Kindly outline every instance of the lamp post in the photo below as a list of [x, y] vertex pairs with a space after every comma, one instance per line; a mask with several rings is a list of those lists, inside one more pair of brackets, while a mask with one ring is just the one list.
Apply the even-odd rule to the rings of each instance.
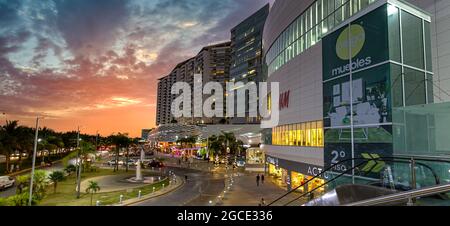
[[81, 173], [82, 163], [81, 156], [80, 139], [80, 128], [78, 125], [77, 134], [77, 148], [78, 150], [77, 157], [78, 165], [77, 163], [78, 168], [77, 181], [77, 194], [76, 198], [79, 199], [80, 197], [80, 187]]
[[33, 185], [35, 166], [36, 156], [38, 140], [39, 121], [39, 117], [36, 118], [35, 136], [33, 153], [32, 164], [32, 168], [30, 180], [30, 185], [29, 196], [28, 205], [31, 206], [32, 204], [32, 199]]
[[98, 143], [99, 133], [97, 132], [99, 132], [97, 129], [96, 134], [96, 144], [95, 148], [96, 146], [96, 152], [98, 149]]

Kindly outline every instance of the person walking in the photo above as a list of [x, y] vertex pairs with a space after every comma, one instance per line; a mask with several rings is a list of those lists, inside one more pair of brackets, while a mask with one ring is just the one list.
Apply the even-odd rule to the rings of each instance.
[[260, 176], [258, 173], [256, 177], [256, 183], [258, 187], [259, 185], [260, 180]]
[[265, 202], [264, 198], [262, 198], [260, 204], [260, 206], [265, 206]]
[[264, 174], [261, 174], [261, 183], [264, 184]]

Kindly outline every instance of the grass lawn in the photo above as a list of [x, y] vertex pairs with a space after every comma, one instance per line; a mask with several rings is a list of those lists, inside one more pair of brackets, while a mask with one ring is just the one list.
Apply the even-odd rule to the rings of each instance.
[[[367, 129], [367, 138], [361, 128], [354, 128], [354, 132], [355, 143], [392, 143], [392, 134], [387, 131], [381, 127], [371, 127]], [[350, 143], [351, 138], [351, 134], [350, 129], [342, 129], [341, 139], [339, 139], [339, 133], [340, 129], [330, 129], [325, 132], [325, 142], [336, 143]]]
[[[74, 174], [67, 177], [65, 181], [59, 182], [57, 187], [57, 191], [55, 194], [52, 186], [47, 187], [46, 197], [38, 204], [42, 206], [90, 206], [91, 195], [82, 190], [81, 192], [80, 199], [76, 199], [76, 175]], [[162, 185], [168, 186], [169, 182], [166, 178], [165, 180], [151, 185], [143, 185], [142, 187], [119, 191], [104, 193], [97, 193], [93, 195], [93, 206], [98, 199], [101, 205], [111, 205], [119, 202], [119, 197], [122, 193], [124, 200], [137, 197], [140, 189], [142, 196], [153, 192], [153, 188], [154, 186], [156, 191], [162, 188]], [[128, 173], [121, 171], [114, 173], [113, 170], [107, 169], [98, 169], [97, 172], [87, 172], [82, 174], [82, 180], [100, 176], [113, 175], [117, 175], [121, 174], [125, 175], [129, 174], [130, 176], [135, 175], [135, 171], [129, 171]]]

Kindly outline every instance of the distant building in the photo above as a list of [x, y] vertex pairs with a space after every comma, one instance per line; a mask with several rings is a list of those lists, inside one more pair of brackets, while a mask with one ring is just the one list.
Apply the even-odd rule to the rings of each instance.
[[[159, 79], [158, 86], [157, 115], [156, 124], [159, 125], [175, 123], [184, 124], [214, 124], [226, 122], [224, 118], [210, 118], [202, 117], [196, 118], [192, 117], [188, 118], [174, 118], [171, 112], [171, 103], [177, 97], [171, 94], [171, 86], [177, 82], [187, 82], [193, 89], [194, 79], [194, 74], [202, 74], [202, 80], [203, 84], [210, 82], [219, 82], [224, 88], [226, 82], [229, 81], [230, 62], [231, 58], [230, 42], [225, 42], [204, 47], [196, 56], [177, 65], [170, 74]], [[208, 97], [208, 95], [203, 95], [203, 103]], [[226, 110], [225, 101], [224, 103], [223, 110], [225, 115]], [[192, 102], [191, 110], [194, 111], [194, 103]], [[194, 98], [194, 92], [192, 92], [192, 101]], [[202, 102], [199, 107], [202, 108], [203, 104]]]
[[[265, 22], [269, 13], [270, 4], [268, 4], [247, 18], [231, 30], [231, 59], [230, 80], [236, 82], [242, 82], [245, 84], [252, 81], [257, 84], [261, 81], [263, 81], [262, 64], [262, 36]], [[246, 105], [245, 109], [246, 117], [242, 118], [235, 117], [230, 121], [235, 124], [247, 124], [260, 123], [260, 117], [249, 117], [249, 99], [247, 95], [246, 100]], [[235, 109], [237, 109], [237, 100], [235, 100]]]

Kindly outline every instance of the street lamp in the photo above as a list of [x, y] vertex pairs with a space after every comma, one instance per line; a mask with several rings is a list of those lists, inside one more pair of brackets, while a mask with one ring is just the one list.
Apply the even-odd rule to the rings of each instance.
[[[39, 123], [40, 116], [39, 118], [39, 116], [37, 117], [36, 118], [35, 137], [34, 142], [33, 156], [32, 161], [32, 168], [30, 180], [30, 185], [29, 196], [28, 205], [31, 206], [32, 204], [32, 200], [33, 184], [35, 167], [36, 155], [37, 149], [37, 145], [40, 139], [38, 139]], [[43, 117], [42, 118], [43, 120]]]
[[[44, 162], [45, 158], [44, 160], [45, 156], [45, 154], [44, 150], [41, 150], [40, 153], [41, 158], [42, 156], [41, 162], [41, 166], [44, 166], [45, 164], [45, 160]], [[42, 142], [43, 140], [44, 139], [38, 138], [38, 144]]]
[[96, 152], [98, 149], [98, 140], [99, 136], [99, 132], [97, 129], [96, 134]]
[[81, 172], [82, 164], [81, 155], [80, 140], [81, 142], [80, 133], [80, 126], [78, 126], [77, 133], [77, 147], [78, 151], [77, 158], [78, 165], [77, 163], [78, 168], [77, 181], [77, 194], [76, 198], [79, 199], [80, 197], [80, 192], [81, 176]]

